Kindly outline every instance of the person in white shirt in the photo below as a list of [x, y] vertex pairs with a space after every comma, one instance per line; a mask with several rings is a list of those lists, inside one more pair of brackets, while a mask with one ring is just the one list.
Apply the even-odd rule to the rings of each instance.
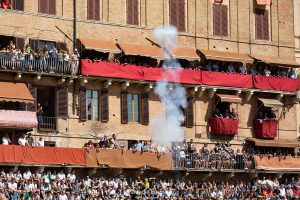
[[23, 134], [23, 137], [19, 138], [18, 143], [19, 145], [24, 146], [28, 146], [28, 141], [27, 143], [26, 136], [27, 138], [26, 134]]
[[17, 184], [14, 179], [10, 179], [12, 180], [8, 183], [8, 188], [11, 190], [17, 190]]
[[59, 200], [68, 200], [68, 198], [64, 190], [63, 192], [59, 194]]
[[40, 136], [38, 141], [36, 141], [36, 145], [34, 146], [44, 147], [44, 141], [42, 137], [41, 138]]
[[15, 176], [16, 180], [18, 181], [22, 179], [22, 175], [19, 170], [18, 170]]
[[57, 179], [57, 175], [56, 170], [51, 174], [50, 179], [52, 180], [56, 180]]
[[70, 181], [70, 182], [74, 182], [76, 178], [75, 172], [73, 170], [72, 173], [68, 174], [67, 177]]
[[23, 173], [23, 178], [26, 180], [28, 180], [32, 178], [32, 174], [28, 168], [27, 171]]
[[5, 145], [9, 145], [11, 142], [10, 137], [9, 139], [8, 134], [5, 134], [4, 138], [3, 136], [2, 139], [2, 144]]
[[66, 177], [64, 173], [63, 174], [63, 170], [61, 170], [57, 175], [58, 179], [60, 180], [64, 180]]

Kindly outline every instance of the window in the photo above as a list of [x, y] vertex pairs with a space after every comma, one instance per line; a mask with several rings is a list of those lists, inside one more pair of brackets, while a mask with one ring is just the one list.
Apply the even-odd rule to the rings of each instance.
[[100, 18], [100, 0], [87, 0], [87, 19], [90, 20], [98, 20], [99, 22]]
[[256, 39], [265, 40], [269, 40], [269, 14], [268, 10], [262, 9], [255, 9], [255, 33]]
[[24, 10], [24, 0], [13, 0], [11, 1], [13, 10], [25, 11]]
[[170, 24], [176, 26], [178, 31], [183, 32], [187, 31], [186, 30], [185, 19], [185, 0], [170, 0], [169, 4], [169, 8], [170, 18], [169, 20]]
[[39, 0], [39, 13], [47, 14], [52, 15], [56, 15], [56, 0]]
[[127, 9], [126, 8], [127, 15], [127, 24], [135, 25], [139, 25], [139, 0], [128, 0], [126, 1]]
[[149, 123], [149, 98], [147, 93], [144, 93], [140, 95], [138, 94], [129, 94], [125, 91], [122, 91], [120, 101], [121, 99], [121, 124], [125, 124], [129, 122], [139, 122], [144, 125], [148, 125]]
[[129, 94], [127, 95], [128, 113], [128, 121], [131, 122], [138, 122], [139, 120], [139, 96], [136, 94]]
[[92, 90], [86, 90], [86, 119], [89, 120], [98, 120], [98, 112], [99, 108], [98, 101], [98, 91]]
[[226, 5], [213, 4], [213, 34], [217, 36], [221, 36], [226, 37], [228, 36], [228, 6]]

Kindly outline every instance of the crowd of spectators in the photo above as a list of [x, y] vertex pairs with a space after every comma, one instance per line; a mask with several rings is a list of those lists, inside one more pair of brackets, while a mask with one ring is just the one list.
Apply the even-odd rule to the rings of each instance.
[[[39, 137], [39, 139], [35, 141], [31, 134], [32, 133], [27, 133], [29, 134], [23, 134], [18, 140], [18, 144], [22, 146], [34, 146], [43, 147], [44, 145], [44, 141], [42, 137]], [[2, 138], [2, 145], [8, 145], [12, 144], [12, 142], [8, 135], [9, 134], [5, 134]]]
[[235, 108], [232, 108], [230, 113], [229, 109], [226, 109], [224, 113], [223, 114], [219, 108], [216, 108], [214, 114], [213, 112], [213, 117], [218, 118], [225, 118], [238, 119], [239, 117], [237, 112]]
[[80, 56], [77, 49], [74, 50], [73, 54], [70, 54], [68, 49], [56, 48], [54, 45], [49, 51], [47, 44], [42, 48], [35, 49], [31, 49], [30, 45], [26, 44], [23, 48], [17, 48], [13, 41], [10, 41], [7, 47], [1, 47], [0, 54], [0, 67], [3, 69], [14, 69], [24, 71], [36, 71], [52, 73], [68, 73], [74, 75], [78, 74], [79, 60]]
[[267, 199], [298, 199], [300, 196], [300, 179], [290, 178], [276, 179], [278, 178], [255, 178], [252, 180], [226, 181], [226, 179], [210, 181], [203, 180], [200, 176], [194, 182], [187, 177], [178, 176], [175, 178], [170, 177], [166, 178], [147, 177], [143, 178], [139, 177], [126, 177], [122, 175], [115, 177], [101, 177], [97, 176], [89, 177], [90, 176], [81, 177], [73, 171], [66, 173], [62, 170], [57, 171], [53, 170], [42, 173], [37, 170], [33, 173], [28, 169], [22, 173], [21, 171], [11, 172], [0, 171], [0, 191], [1, 199], [10, 199], [14, 200], [21, 199], [39, 199], [50, 200], [54, 199], [65, 200], [98, 199], [194, 199], [205, 200], [209, 199], [214, 200]]

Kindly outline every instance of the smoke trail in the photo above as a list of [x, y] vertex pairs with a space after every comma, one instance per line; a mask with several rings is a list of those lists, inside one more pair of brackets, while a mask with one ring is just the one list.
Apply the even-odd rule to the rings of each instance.
[[[187, 104], [186, 97], [186, 93], [185, 89], [178, 83], [180, 78], [180, 73], [182, 68], [177, 60], [173, 58], [169, 51], [176, 50], [177, 29], [173, 26], [163, 26], [155, 29], [154, 34], [157, 40], [164, 48], [164, 53], [166, 58], [164, 62], [163, 70], [162, 75], [162, 81], [157, 81], [156, 86], [154, 90], [159, 97], [165, 108], [164, 112], [158, 114], [155, 118], [151, 119], [150, 124], [150, 132], [152, 136], [152, 139], [155, 144], [166, 146], [171, 146], [171, 142], [182, 142], [184, 138], [184, 134], [182, 129], [181, 124], [184, 119], [183, 111], [182, 110], [186, 108]], [[169, 79], [173, 80], [172, 83], [168, 82]]]

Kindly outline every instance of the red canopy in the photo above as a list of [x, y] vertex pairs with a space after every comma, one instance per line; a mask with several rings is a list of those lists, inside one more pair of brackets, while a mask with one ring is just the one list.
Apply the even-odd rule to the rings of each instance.
[[284, 78], [276, 77], [257, 76], [259, 75], [255, 76], [253, 76], [253, 87], [258, 89], [271, 90], [285, 91], [294, 92], [298, 90], [300, 83], [299, 79]]

